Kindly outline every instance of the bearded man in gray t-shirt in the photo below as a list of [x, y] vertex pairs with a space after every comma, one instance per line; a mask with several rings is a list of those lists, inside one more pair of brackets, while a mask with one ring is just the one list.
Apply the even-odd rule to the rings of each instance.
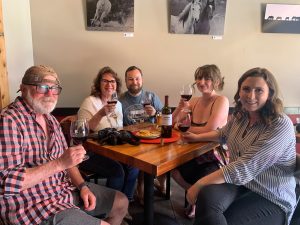
[[155, 93], [148, 91], [143, 90], [143, 86], [142, 73], [141, 69], [135, 66], [131, 66], [126, 70], [125, 74], [125, 78], [126, 86], [128, 90], [120, 96], [119, 100], [122, 104], [123, 118], [123, 124], [124, 126], [146, 121], [154, 123], [155, 116], [157, 112], [161, 111], [163, 106], [159, 98]]

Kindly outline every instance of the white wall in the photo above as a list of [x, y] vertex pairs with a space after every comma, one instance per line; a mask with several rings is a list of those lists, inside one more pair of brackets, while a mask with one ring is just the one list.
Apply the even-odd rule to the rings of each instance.
[[32, 41], [31, 28], [30, 7], [29, 0], [2, 0], [4, 29], [5, 37], [5, 41], [7, 61], [7, 66], [9, 83], [10, 98], [12, 102], [18, 94], [16, 92], [19, 88], [20, 81], [23, 76], [25, 70], [29, 67], [33, 65], [33, 52]]
[[[232, 102], [236, 89], [237, 81], [241, 74], [252, 67], [261, 66], [270, 69], [275, 75], [281, 88], [286, 106], [300, 106], [300, 88], [298, 88], [300, 81], [300, 67], [299, 63], [300, 41], [300, 34], [269, 34], [261, 32], [261, 6], [268, 1], [256, 0], [228, 0], [225, 25], [225, 33], [222, 40], [212, 40], [211, 36], [201, 35], [178, 35], [168, 33], [168, 13], [167, 0], [135, 0], [135, 30], [133, 38], [124, 38], [123, 33], [115, 32], [85, 31], [85, 0], [30, 0], [34, 59], [36, 64], [48, 64], [53, 66], [60, 75], [64, 88], [59, 103], [60, 107], [74, 107], [79, 106], [84, 97], [89, 94], [91, 84], [93, 79], [101, 67], [108, 65], [117, 71], [124, 82], [124, 70], [131, 65], [138, 65], [144, 72], [144, 81], [145, 87], [158, 93], [161, 98], [166, 94], [171, 95], [171, 105], [176, 105], [179, 98], [178, 92], [182, 83], [193, 82], [193, 73], [198, 66], [209, 63], [217, 64], [225, 77], [225, 87], [223, 94], [227, 95]], [[299, 4], [299, 0], [285, 0], [284, 3]], [[282, 3], [282, 0], [273, 0], [272, 3]]]

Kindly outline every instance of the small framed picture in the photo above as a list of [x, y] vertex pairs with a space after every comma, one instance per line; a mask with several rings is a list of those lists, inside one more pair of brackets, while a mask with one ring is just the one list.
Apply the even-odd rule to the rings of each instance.
[[265, 12], [262, 24], [262, 32], [267, 33], [290, 33], [299, 34], [300, 32], [300, 5], [286, 4], [266, 4], [265, 7]]

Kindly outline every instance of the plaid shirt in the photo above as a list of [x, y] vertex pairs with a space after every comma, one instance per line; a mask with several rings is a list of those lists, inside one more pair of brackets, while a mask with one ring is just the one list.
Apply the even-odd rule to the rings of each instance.
[[22, 187], [26, 168], [31, 168], [46, 163], [59, 157], [67, 147], [66, 143], [59, 124], [55, 118], [51, 115], [45, 115], [49, 131], [49, 143], [47, 143], [45, 133], [35, 119], [36, 115], [20, 96], [14, 102], [1, 112], [0, 121], [0, 215], [5, 224], [20, 224], [24, 225], [31, 224], [35, 225], [64, 209], [74, 207], [71, 191], [75, 189], [65, 171], [58, 172], [49, 177], [47, 177], [41, 182], [32, 187], [22, 191]]

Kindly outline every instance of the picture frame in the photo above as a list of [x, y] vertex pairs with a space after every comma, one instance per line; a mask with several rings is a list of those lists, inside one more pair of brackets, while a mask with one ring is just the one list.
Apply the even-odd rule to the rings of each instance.
[[94, 31], [106, 31], [127, 32], [134, 32], [134, 0], [86, 0], [87, 20], [87, 30]]
[[300, 34], [300, 5], [296, 4], [266, 4], [265, 6], [265, 10], [262, 23], [262, 32], [267, 33], [283, 33]]

